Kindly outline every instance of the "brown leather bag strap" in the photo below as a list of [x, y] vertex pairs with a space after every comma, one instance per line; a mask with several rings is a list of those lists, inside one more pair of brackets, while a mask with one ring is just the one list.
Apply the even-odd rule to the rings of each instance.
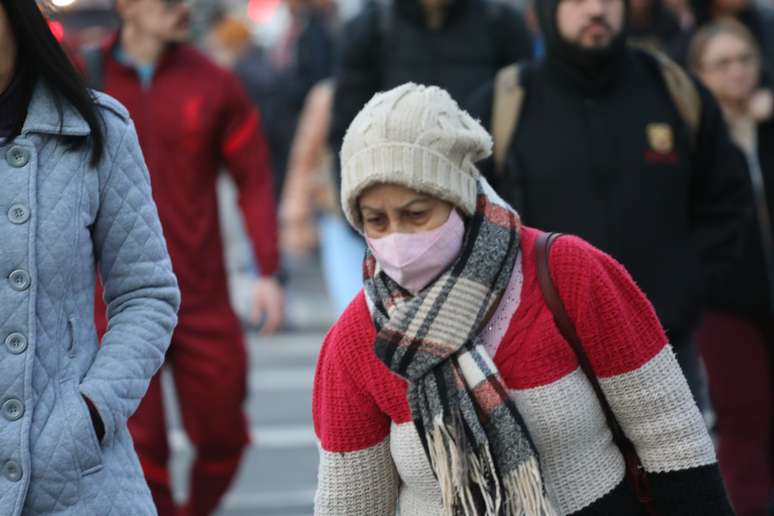
[[541, 233], [536, 242], [536, 256], [537, 276], [544, 299], [552, 314], [557, 327], [562, 335], [572, 348], [579, 362], [581, 368], [587, 377], [593, 388], [605, 415], [608, 425], [612, 432], [616, 443], [621, 443], [620, 437], [625, 437], [617, 420], [605, 396], [598, 379], [578, 337], [574, 324], [566, 310], [551, 276], [549, 260], [551, 246], [555, 240], [563, 235], [556, 233]]
[[557, 233], [541, 233], [537, 238], [535, 250], [537, 277], [542, 294], [546, 304], [553, 315], [555, 323], [561, 334], [574, 351], [582, 370], [592, 386], [606, 419], [607, 424], [612, 433], [614, 442], [622, 453], [626, 466], [626, 475], [637, 497], [649, 516], [657, 516], [649, 480], [632, 443], [626, 436], [613, 411], [602, 389], [597, 376], [584, 350], [574, 324], [567, 311], [551, 276], [549, 259], [552, 245], [562, 235]]

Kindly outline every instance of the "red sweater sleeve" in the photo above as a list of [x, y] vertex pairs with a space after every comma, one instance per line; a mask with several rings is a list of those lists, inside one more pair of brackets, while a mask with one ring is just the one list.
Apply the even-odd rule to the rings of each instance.
[[606, 254], [577, 237], [565, 236], [556, 241], [552, 249], [550, 259], [552, 276], [570, 317], [575, 323], [578, 335], [597, 375], [603, 378], [621, 374], [637, 369], [654, 357], [666, 344], [666, 337], [651, 304], [622, 265]]
[[232, 73], [225, 73], [224, 101], [225, 105], [222, 138], [220, 144], [223, 159], [238, 188], [240, 206], [244, 215], [247, 232], [252, 242], [262, 275], [272, 275], [279, 269], [279, 260], [277, 218], [269, 152], [265, 137], [261, 128], [261, 121], [259, 112], [249, 99], [237, 78]]
[[365, 322], [370, 320], [363, 317], [363, 310], [368, 313], [362, 293], [344, 313], [326, 337], [317, 363], [313, 393], [313, 416], [315, 431], [323, 450], [334, 452], [349, 452], [367, 449], [383, 441], [389, 435], [391, 419], [383, 412], [366, 386], [367, 378], [362, 378], [371, 368], [367, 363], [367, 353], [371, 351], [375, 330]]

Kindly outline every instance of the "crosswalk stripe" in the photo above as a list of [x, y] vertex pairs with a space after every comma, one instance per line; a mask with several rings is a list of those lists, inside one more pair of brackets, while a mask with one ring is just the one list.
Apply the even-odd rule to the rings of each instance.
[[[278, 425], [276, 426], [268, 426], [254, 427], [251, 431], [253, 446], [263, 449], [288, 449], [308, 447], [317, 447], [317, 441], [312, 425]], [[177, 453], [191, 451], [193, 447], [184, 432], [180, 429], [173, 429], [169, 434], [170, 447]]]
[[252, 392], [261, 391], [301, 390], [309, 392], [313, 385], [314, 375], [315, 371], [314, 367], [295, 367], [293, 368], [275, 368], [263, 370], [253, 370], [250, 374], [250, 384]]
[[294, 335], [291, 337], [284, 336], [258, 337], [250, 340], [250, 352], [256, 357], [264, 358], [265, 357], [308, 357], [314, 361], [319, 353], [323, 338], [320, 333], [309, 333], [311, 334]]
[[314, 501], [315, 489], [298, 489], [300, 490], [267, 492], [241, 493], [231, 493], [224, 499], [223, 508], [232, 510], [259, 509], [277, 509], [290, 507], [290, 508], [314, 505]]

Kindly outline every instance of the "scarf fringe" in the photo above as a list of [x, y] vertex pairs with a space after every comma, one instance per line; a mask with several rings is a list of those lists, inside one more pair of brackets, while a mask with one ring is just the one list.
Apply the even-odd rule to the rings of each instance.
[[538, 461], [534, 456], [527, 461], [519, 465], [517, 469], [506, 476], [502, 481], [505, 489], [508, 508], [507, 514], [511, 516], [558, 516], [550, 501], [545, 495]]
[[[496, 468], [488, 443], [476, 451], [460, 452], [467, 449], [461, 441], [461, 435], [457, 425], [449, 425], [438, 415], [434, 421], [433, 428], [427, 435], [430, 460], [440, 485], [444, 509], [444, 516], [558, 516], [545, 494], [538, 461], [533, 457], [519, 465], [516, 470], [509, 472], [504, 478], [496, 479]], [[479, 499], [485, 504], [485, 515], [479, 514], [476, 502], [476, 494], [480, 495]]]

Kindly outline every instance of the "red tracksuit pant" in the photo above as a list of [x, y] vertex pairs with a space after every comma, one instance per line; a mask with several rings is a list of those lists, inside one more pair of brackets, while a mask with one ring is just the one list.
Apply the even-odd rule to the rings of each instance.
[[719, 465], [738, 516], [766, 516], [770, 496], [774, 487], [774, 321], [757, 321], [722, 312], [711, 312], [705, 315], [705, 320], [697, 335], [697, 340], [707, 369], [711, 398], [717, 414], [717, 426], [719, 441], [718, 455]]
[[248, 426], [243, 407], [247, 392], [247, 355], [242, 330], [229, 305], [218, 309], [209, 308], [198, 313], [182, 314], [166, 358], [165, 368], [170, 370], [174, 383], [184, 429], [195, 449], [196, 456], [190, 478], [190, 497], [184, 507], [177, 508], [172, 500], [169, 469], [170, 450], [160, 378], [160, 373], [153, 378], [148, 392], [135, 414], [129, 421], [129, 429], [160, 516], [208, 516], [213, 513], [236, 475], [244, 449], [249, 443]]

